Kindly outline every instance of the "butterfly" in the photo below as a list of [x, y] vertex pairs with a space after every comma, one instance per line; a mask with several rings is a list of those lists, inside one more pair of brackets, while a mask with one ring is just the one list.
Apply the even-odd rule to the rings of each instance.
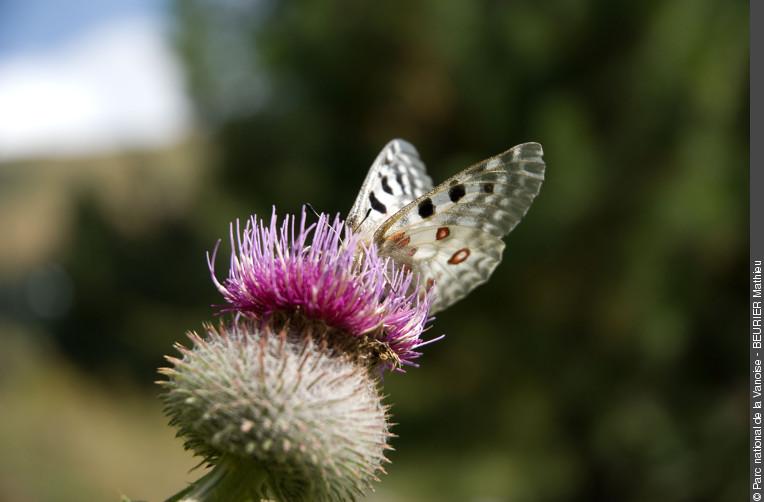
[[421, 284], [434, 292], [431, 313], [441, 311], [462, 298], [479, 285], [486, 282], [501, 260], [505, 244], [501, 238], [511, 232], [524, 216], [540, 190], [545, 172], [542, 146], [537, 143], [524, 143], [469, 167], [435, 187], [415, 147], [404, 140], [396, 139], [387, 144], [376, 158], [346, 219], [346, 223], [361, 239], [375, 244], [380, 255], [417, 272]]

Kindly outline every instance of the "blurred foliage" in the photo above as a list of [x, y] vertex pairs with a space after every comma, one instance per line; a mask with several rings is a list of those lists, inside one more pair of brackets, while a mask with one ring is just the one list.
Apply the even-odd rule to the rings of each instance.
[[3, 349], [0, 353], [0, 403], [2, 407], [2, 422], [0, 426], [0, 500], [11, 502], [40, 501], [72, 502], [118, 500], [121, 493], [156, 501], [201, 475], [201, 471], [188, 472], [197, 462], [182, 450], [182, 441], [173, 437], [175, 432], [163, 425], [166, 421], [160, 414], [161, 403], [154, 399], [150, 400], [130, 381], [104, 387], [91, 375], [84, 375], [58, 356], [48, 342], [41, 338], [40, 333], [24, 331], [17, 325], [0, 323], [0, 331], [3, 335]]
[[[111, 211], [97, 188], [73, 188], [70, 229], [53, 258], [71, 277], [74, 299], [69, 313], [41, 324], [70, 358], [107, 385], [124, 377], [148, 385], [170, 344], [211, 316], [208, 305], [220, 301], [209, 283], [203, 253], [227, 233], [227, 222], [253, 213], [294, 212], [306, 201], [325, 212], [346, 212], [376, 152], [394, 136], [415, 143], [436, 182], [477, 161], [523, 141], [541, 141], [548, 165], [546, 185], [523, 223], [509, 236], [505, 259], [490, 282], [436, 319], [431, 334], [447, 333], [446, 339], [425, 349], [421, 368], [384, 380], [398, 427], [392, 464], [373, 501], [475, 500], [732, 501], [745, 497], [747, 375], [744, 344], [737, 342], [747, 325], [748, 3], [701, 0], [610, 2], [601, 0], [414, 2], [179, 0], [175, 3], [177, 40], [205, 136], [197, 141], [205, 153], [180, 154], [184, 160], [204, 167], [169, 178], [154, 195], [147, 195], [166, 160], [133, 158], [127, 202]], [[5, 186], [26, 187], [23, 166], [16, 166]], [[17, 305], [4, 313], [38, 325], [34, 315]], [[175, 191], [186, 194], [183, 203], [167, 208]], [[124, 225], [153, 217], [152, 225]]]

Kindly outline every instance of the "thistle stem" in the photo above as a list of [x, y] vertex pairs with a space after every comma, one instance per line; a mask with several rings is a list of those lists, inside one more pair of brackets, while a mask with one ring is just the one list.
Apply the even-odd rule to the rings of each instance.
[[267, 477], [265, 470], [256, 462], [239, 458], [232, 458], [223, 456], [207, 474], [165, 501], [166, 502], [258, 502], [265, 500], [263, 490]]

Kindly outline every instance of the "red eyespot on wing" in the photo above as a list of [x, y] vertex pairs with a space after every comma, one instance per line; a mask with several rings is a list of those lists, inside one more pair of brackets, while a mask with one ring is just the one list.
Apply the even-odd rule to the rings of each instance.
[[448, 227], [439, 227], [436, 232], [436, 240], [441, 240], [449, 236], [450, 235], [450, 231]]
[[399, 231], [388, 237], [388, 241], [392, 242], [395, 246], [400, 247], [405, 247], [410, 241], [410, 237], [406, 235], [405, 231]]
[[430, 290], [433, 286], [434, 285], [434, 281], [432, 278], [428, 278], [426, 282], [426, 290]]
[[462, 248], [454, 253], [448, 261], [449, 264], [458, 264], [464, 262], [468, 258], [470, 254], [470, 250], [467, 248]]

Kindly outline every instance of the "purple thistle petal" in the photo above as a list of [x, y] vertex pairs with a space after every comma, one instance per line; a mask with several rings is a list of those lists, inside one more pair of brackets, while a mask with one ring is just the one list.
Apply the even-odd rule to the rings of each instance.
[[422, 354], [415, 349], [428, 343], [420, 338], [429, 319], [430, 293], [420, 294], [417, 280], [412, 272], [396, 265], [391, 259], [379, 257], [375, 245], [363, 242], [347, 228], [338, 215], [332, 221], [323, 213], [316, 223], [308, 225], [304, 206], [297, 229], [296, 217], [287, 215], [278, 227], [275, 207], [269, 224], [253, 215], [242, 230], [238, 220], [230, 226], [231, 260], [228, 277], [221, 283], [215, 275], [214, 264], [220, 242], [207, 259], [213, 282], [228, 304], [220, 310], [235, 312], [258, 319], [265, 319], [278, 312], [299, 312], [307, 318], [320, 321], [354, 336], [373, 336], [386, 344], [397, 356], [401, 364], [415, 366], [414, 360]]

